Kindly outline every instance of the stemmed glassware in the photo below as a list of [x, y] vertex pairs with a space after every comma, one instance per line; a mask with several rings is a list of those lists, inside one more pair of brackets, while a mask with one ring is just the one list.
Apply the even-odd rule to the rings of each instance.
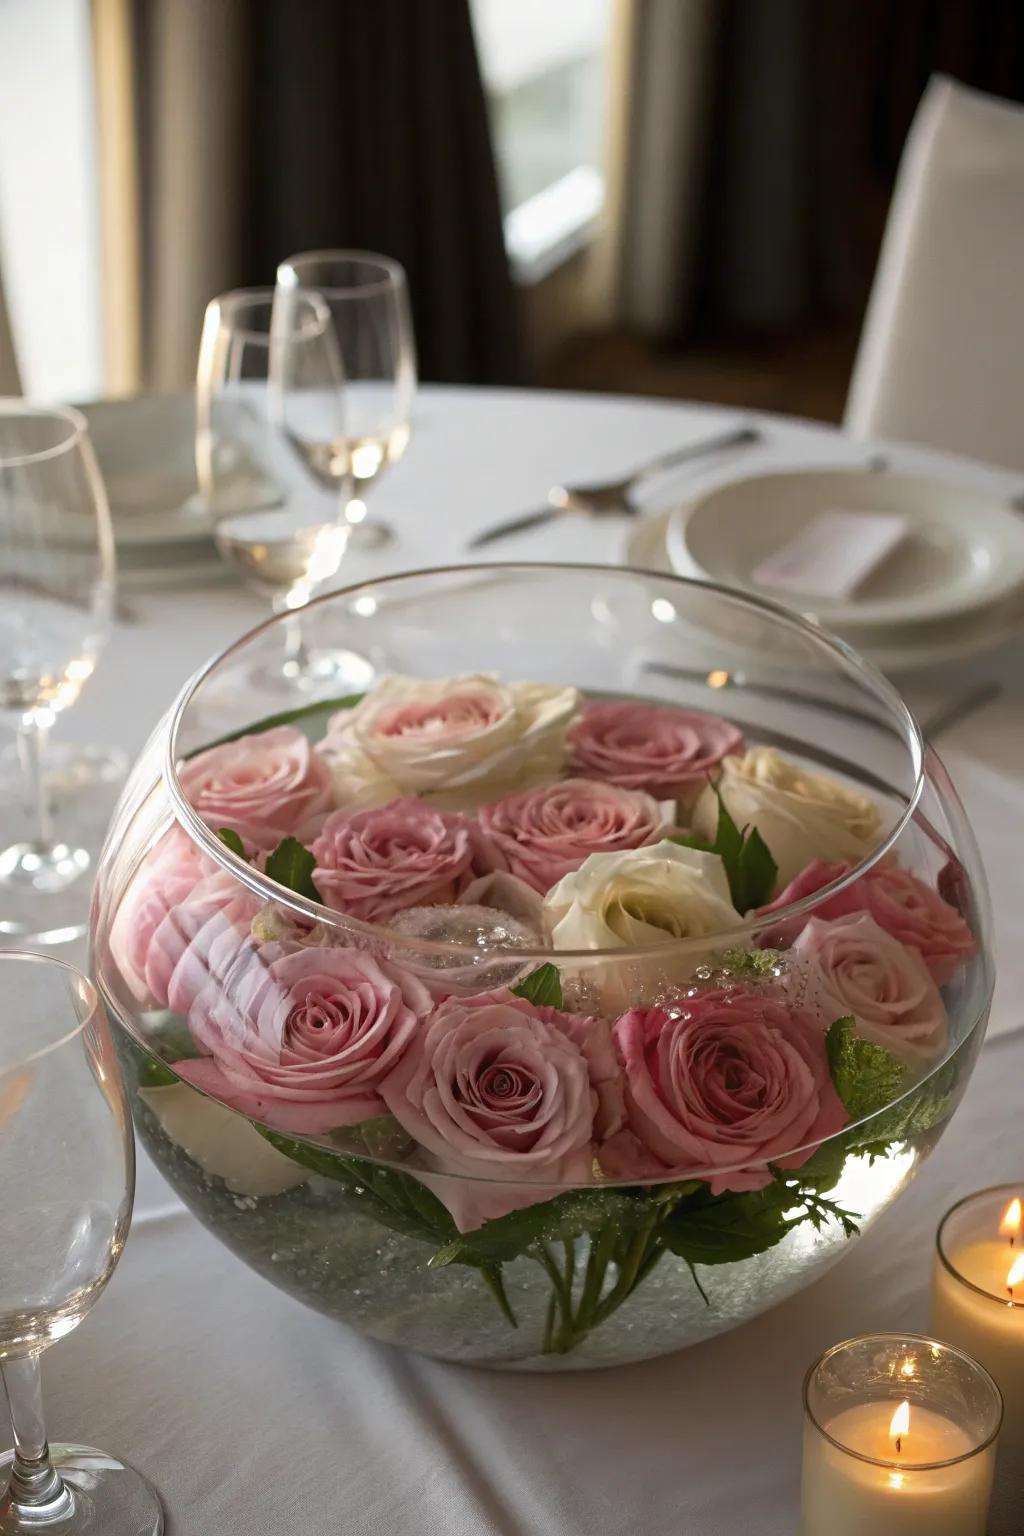
[[64, 808], [62, 826], [54, 828], [44, 774], [44, 743], [58, 713], [72, 705], [92, 673], [110, 629], [114, 587], [114, 545], [106, 496], [83, 416], [72, 408], [36, 406], [17, 399], [0, 402], [0, 707], [17, 725], [19, 754], [34, 813], [34, 826], [0, 852], [0, 938], [33, 938], [50, 944], [76, 938], [85, 931], [93, 853], [89, 825], [87, 796]]
[[[211, 301], [206, 312], [198, 360], [196, 462], [200, 491], [216, 519], [215, 536], [220, 555], [252, 587], [270, 600], [275, 613], [296, 613], [295, 622], [286, 626], [285, 654], [260, 670], [259, 681], [284, 690], [298, 686], [318, 688], [340, 678], [359, 686], [367, 665], [347, 653], [309, 652], [297, 614], [318, 587], [337, 573], [350, 536], [343, 512], [348, 493], [344, 379], [330, 312], [317, 295], [299, 294], [286, 317], [275, 313], [272, 288], [230, 292]], [[324, 442], [334, 445], [342, 468], [336, 476], [315, 472], [311, 461]]]
[[0, 984], [5, 1002], [0, 1030], [0, 1372], [11, 1412], [15, 1448], [0, 1459], [0, 1536], [158, 1536], [164, 1523], [157, 1494], [136, 1471], [105, 1453], [83, 1446], [48, 1446], [43, 1419], [39, 1359], [42, 1351], [78, 1326], [110, 1280], [128, 1234], [134, 1189], [134, 1146], [125, 1095], [107, 1022], [91, 982], [53, 957], [9, 951], [0, 953]]
[[387, 525], [366, 519], [366, 495], [388, 465], [400, 459], [409, 441], [417, 375], [414, 337], [405, 271], [396, 260], [374, 253], [350, 250], [329, 250], [289, 256], [277, 269], [277, 309], [281, 324], [286, 326], [293, 311], [312, 290], [326, 302], [333, 322], [346, 383], [347, 453], [327, 438], [317, 445], [310, 458], [311, 468], [328, 483], [339, 483], [350, 471], [356, 493], [347, 497], [345, 509], [355, 547], [374, 547], [393, 536]]

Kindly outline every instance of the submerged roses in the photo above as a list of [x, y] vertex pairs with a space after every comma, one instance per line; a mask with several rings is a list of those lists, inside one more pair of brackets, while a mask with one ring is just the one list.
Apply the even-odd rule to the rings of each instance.
[[432, 681], [397, 675], [383, 677], [356, 707], [334, 715], [319, 750], [330, 765], [337, 801], [350, 810], [374, 805], [408, 794], [417, 794], [449, 809], [471, 808], [508, 791], [548, 781], [560, 775], [566, 756], [566, 730], [580, 703], [576, 688], [535, 683], [506, 684], [481, 673], [449, 679]]
[[304, 734], [292, 726], [282, 726], [207, 749], [185, 763], [178, 774], [182, 790], [193, 807], [212, 830], [230, 829], [257, 848], [270, 851], [286, 836], [302, 838], [316, 828], [316, 818], [324, 814], [331, 806], [331, 777], [325, 761], [314, 752]]
[[[826, 899], [813, 913], [817, 918], [830, 920], [866, 911], [886, 932], [920, 954], [938, 987], [948, 984], [961, 964], [978, 948], [973, 935], [963, 916], [935, 889], [897, 865], [882, 865], [871, 869], [845, 889]], [[813, 894], [841, 878], [852, 867], [847, 864], [828, 864], [819, 860], [807, 866], [771, 905], [762, 909], [762, 916]], [[806, 925], [807, 918], [786, 921], [780, 934], [782, 942]], [[771, 935], [765, 935], [765, 942], [775, 942]]]
[[807, 1007], [815, 1011], [824, 1029], [840, 1017], [853, 1016], [858, 1035], [883, 1047], [910, 1064], [920, 1064], [935, 1059], [948, 1044], [948, 1020], [941, 996], [921, 956], [884, 931], [866, 912], [828, 922], [815, 918], [808, 922], [792, 950], [806, 964], [804, 974], [794, 973], [794, 984], [800, 987]]
[[871, 801], [831, 777], [806, 770], [773, 749], [762, 746], [724, 760], [715, 790], [708, 786], [697, 801], [693, 815], [694, 829], [713, 840], [718, 822], [719, 797], [738, 827], [755, 826], [769, 849], [778, 868], [777, 889], [783, 888], [813, 860], [858, 862], [878, 844], [882, 830], [881, 814]]
[[712, 991], [688, 1001], [677, 1015], [658, 1008], [628, 1012], [615, 1026], [614, 1037], [625, 1071], [628, 1133], [613, 1142], [602, 1164], [615, 1176], [643, 1178], [669, 1169], [681, 1176], [708, 1179], [712, 1192], [758, 1189], [771, 1182], [770, 1162], [793, 1168], [808, 1160], [815, 1143], [839, 1131], [848, 1119], [829, 1077], [823, 1033], [809, 1016], [763, 993], [739, 989]]
[[576, 778], [515, 794], [481, 808], [478, 819], [484, 840], [484, 852], [496, 869], [507, 870], [543, 894], [593, 853], [614, 853], [656, 842], [665, 834], [665, 818], [659, 805], [650, 795], [584, 779]]
[[743, 741], [741, 730], [719, 717], [631, 701], [614, 701], [588, 704], [569, 734], [573, 770], [578, 774], [647, 793], [659, 799], [677, 799], [688, 808], [704, 786], [710, 773], [727, 754], [742, 751]]
[[[440, 1177], [422, 1176], [451, 1211], [460, 1231], [551, 1197], [544, 1185], [589, 1182], [595, 1136], [610, 1136], [621, 1125], [621, 1085], [606, 1023], [536, 1006], [508, 992], [500, 991], [462, 1000], [450, 999], [437, 1009], [380, 1089], [389, 1111], [429, 1154], [431, 1166]], [[516, 1177], [537, 1183], [514, 1184]], [[478, 1178], [444, 1177], [471, 1174]]]
[[290, 952], [271, 946], [241, 948], [234, 969], [204, 990], [191, 1007], [188, 1024], [195, 1041], [210, 1055], [175, 1062], [178, 1075], [242, 1113], [285, 1133], [317, 1135], [385, 1113], [379, 1086], [412, 1041], [431, 1004], [429, 993], [415, 977], [356, 950], [309, 947]]
[[378, 807], [351, 813], [339, 810], [328, 817], [311, 848], [316, 862], [313, 879], [323, 902], [366, 921], [382, 922], [408, 906], [452, 903], [472, 875], [474, 827], [466, 818], [437, 810], [414, 797], [405, 797]]

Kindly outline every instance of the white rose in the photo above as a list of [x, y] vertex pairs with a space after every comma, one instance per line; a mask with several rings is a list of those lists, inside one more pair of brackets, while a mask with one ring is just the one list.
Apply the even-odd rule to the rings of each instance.
[[829, 776], [807, 770], [770, 748], [760, 747], [723, 760], [717, 786], [704, 788], [691, 816], [694, 830], [709, 840], [714, 840], [718, 817], [718, 794], [738, 827], [755, 826], [778, 865], [777, 894], [812, 861], [857, 863], [879, 843], [883, 821], [876, 804]]
[[416, 794], [445, 809], [469, 809], [505, 794], [559, 777], [567, 757], [566, 732], [580, 705], [579, 691], [572, 687], [534, 683], [505, 684], [492, 675], [472, 674], [449, 679], [429, 681], [398, 675], [384, 676], [356, 707], [333, 716], [319, 749], [331, 766], [336, 802], [348, 809], [377, 805], [404, 794]]
[[657, 997], [664, 989], [686, 979], [719, 948], [728, 947], [728, 937], [717, 945], [679, 945], [683, 941], [726, 934], [741, 923], [732, 901], [721, 857], [667, 841], [622, 853], [595, 853], [555, 885], [545, 898], [543, 912], [545, 928], [555, 950], [634, 948], [674, 945], [671, 955], [618, 963], [608, 962], [581, 970], [579, 979], [599, 989], [605, 1008], [624, 1009]]

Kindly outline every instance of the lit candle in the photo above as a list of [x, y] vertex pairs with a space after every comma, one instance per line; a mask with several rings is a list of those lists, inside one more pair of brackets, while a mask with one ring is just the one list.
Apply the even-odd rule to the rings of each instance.
[[999, 1393], [987, 1372], [959, 1350], [916, 1336], [877, 1335], [834, 1346], [813, 1366], [806, 1379], [801, 1536], [985, 1536], [1001, 1409]]
[[997, 1380], [1005, 1401], [1004, 1443], [1024, 1447], [1024, 1220], [1021, 1197], [1005, 1186], [968, 1197], [949, 1211], [939, 1228], [932, 1297], [931, 1330], [936, 1336], [960, 1347], [981, 1362]]

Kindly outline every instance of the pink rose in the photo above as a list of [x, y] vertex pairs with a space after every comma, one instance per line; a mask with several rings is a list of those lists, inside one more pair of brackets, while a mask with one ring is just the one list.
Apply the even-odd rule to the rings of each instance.
[[236, 965], [219, 980], [213, 980], [194, 1002], [188, 1019], [195, 1042], [211, 1054], [174, 1063], [179, 1075], [239, 1112], [287, 1134], [316, 1135], [386, 1113], [379, 1091], [382, 1079], [399, 1063], [431, 1006], [428, 992], [415, 978], [360, 951], [342, 948], [301, 948], [289, 953], [274, 945], [239, 950]]
[[713, 1193], [759, 1189], [772, 1181], [768, 1163], [797, 1168], [809, 1158], [815, 1144], [839, 1131], [848, 1119], [831, 1083], [822, 1032], [808, 1015], [765, 993], [739, 988], [711, 991], [687, 1001], [682, 1011], [631, 1010], [614, 1025], [615, 1040], [625, 1071], [628, 1133], [614, 1141], [601, 1159], [604, 1171], [614, 1177], [643, 1178], [671, 1170], [680, 1177], [708, 1179]]
[[791, 972], [787, 982], [826, 1029], [838, 1018], [853, 1016], [860, 1037], [880, 1045], [907, 1062], [917, 1064], [933, 1060], [945, 1050], [949, 1036], [948, 1021], [941, 995], [921, 955], [885, 931], [871, 916], [864, 912], [830, 921], [811, 918], [790, 952], [803, 962], [802, 971]]
[[[845, 889], [824, 901], [813, 916], [829, 920], [867, 911], [879, 926], [901, 942], [919, 952], [938, 987], [948, 983], [964, 960], [976, 951], [976, 942], [963, 916], [937, 891], [907, 871], [893, 865], [875, 867]], [[852, 866], [845, 864], [828, 864], [818, 861], [807, 866], [771, 904], [759, 910], [761, 916], [809, 896], [845, 875]], [[789, 943], [809, 919], [805, 916], [785, 922], [775, 934], [763, 936], [766, 942]]]
[[743, 751], [743, 736], [738, 728], [719, 717], [638, 702], [589, 703], [569, 732], [572, 772], [588, 778], [604, 780], [627, 789], [642, 790], [658, 799], [674, 798], [690, 804], [704, 787], [709, 773], [726, 755]]
[[484, 807], [478, 812], [486, 853], [495, 869], [509, 872], [545, 895], [563, 876], [577, 869], [590, 854], [628, 850], [657, 842], [666, 835], [666, 820], [657, 802], [649, 794], [577, 777], [509, 796]]
[[230, 829], [257, 847], [271, 851], [286, 835], [305, 840], [331, 805], [331, 773], [326, 763], [311, 747], [305, 736], [295, 727], [283, 726], [208, 749], [186, 762], [178, 772], [182, 789], [195, 810], [213, 830]]
[[173, 825], [144, 858], [123, 895], [111, 928], [110, 953], [116, 968], [134, 999], [141, 1004], [152, 1002], [161, 1007], [166, 1006], [166, 992], [154, 999], [146, 974], [154, 934], [170, 912], [185, 900], [203, 877], [217, 868], [202, 852], [182, 828]]
[[313, 879], [324, 903], [365, 921], [383, 922], [398, 911], [414, 905], [451, 904], [472, 877], [474, 826], [466, 817], [438, 810], [411, 796], [390, 801], [382, 806], [355, 812], [336, 811], [328, 817], [311, 848], [317, 862]]
[[185, 1014], [211, 978], [219, 978], [233, 965], [244, 941], [248, 938], [252, 921], [261, 908], [261, 900], [229, 872], [216, 868], [206, 876], [176, 906], [172, 906], [153, 933], [144, 973], [151, 995], [177, 1013]]
[[389, 1110], [426, 1152], [431, 1172], [420, 1177], [449, 1208], [460, 1230], [471, 1230], [484, 1221], [553, 1197], [553, 1185], [587, 1184], [591, 1177], [594, 1138], [613, 1134], [622, 1122], [621, 1082], [606, 1023], [535, 1006], [509, 992], [499, 991], [464, 999], [451, 998], [437, 1008], [380, 1090]]

